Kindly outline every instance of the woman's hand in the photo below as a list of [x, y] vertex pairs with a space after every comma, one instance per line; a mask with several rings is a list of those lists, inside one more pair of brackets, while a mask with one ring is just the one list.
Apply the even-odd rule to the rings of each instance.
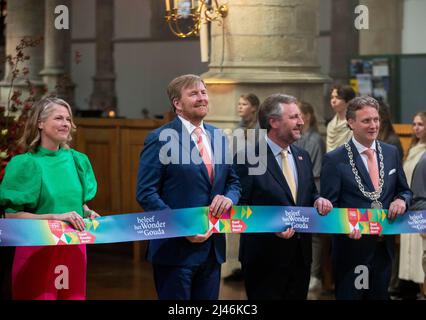
[[85, 223], [83, 219], [77, 212], [73, 211], [72, 212], [68, 212], [61, 214], [57, 214], [57, 220], [65, 221], [71, 223], [71, 224], [75, 229], [79, 231], [83, 231], [85, 228]]
[[85, 211], [85, 217], [93, 220], [94, 219], [98, 218], [101, 216], [98, 213], [93, 210], [92, 210], [88, 209], [90, 210]]
[[90, 209], [86, 204], [83, 205], [84, 217], [87, 218], [92, 219], [92, 220], [100, 217], [100, 215], [96, 212], [95, 211]]

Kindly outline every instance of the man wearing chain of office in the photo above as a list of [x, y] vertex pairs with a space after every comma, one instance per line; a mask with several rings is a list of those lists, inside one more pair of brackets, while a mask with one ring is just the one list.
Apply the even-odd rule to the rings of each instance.
[[[387, 219], [395, 219], [397, 215], [404, 214], [410, 203], [413, 194], [408, 187], [406, 179], [396, 147], [377, 140], [380, 124], [378, 111], [379, 107], [378, 103], [374, 98], [363, 96], [352, 99], [349, 103], [346, 115], [348, 125], [353, 132], [353, 137], [348, 142], [324, 156], [321, 178], [321, 196], [330, 200], [335, 208], [379, 208], [388, 209]], [[394, 257], [394, 236], [361, 235], [360, 229], [354, 228], [349, 235], [334, 235], [332, 242], [332, 253], [335, 276], [335, 292], [337, 300], [372, 300], [377, 299], [388, 300], [388, 287], [391, 275], [392, 261]], [[367, 282], [360, 286], [357, 280], [360, 270], [367, 270], [368, 275]]]

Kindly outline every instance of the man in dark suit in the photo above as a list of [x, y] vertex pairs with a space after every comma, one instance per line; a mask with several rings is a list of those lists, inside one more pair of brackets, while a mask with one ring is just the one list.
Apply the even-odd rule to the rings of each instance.
[[[274, 94], [266, 99], [262, 104], [259, 111], [259, 123], [261, 128], [267, 130], [266, 138], [260, 139], [254, 150], [247, 150], [255, 155], [247, 154], [245, 163], [237, 164], [237, 172], [240, 177], [242, 186], [242, 196], [239, 204], [246, 205], [303, 206], [310, 207], [314, 205], [321, 214], [327, 214], [332, 208], [330, 201], [319, 197], [314, 180], [310, 158], [306, 151], [291, 144], [301, 137], [303, 122], [296, 98], [282, 94]], [[242, 234], [240, 242], [240, 256], [248, 299], [306, 299], [309, 285], [312, 250], [311, 234], [296, 234], [293, 228], [288, 229], [275, 234], [271, 233], [264, 233]], [[246, 159], [255, 159], [259, 159], [257, 171], [249, 171], [255, 167]], [[238, 162], [238, 154], [234, 161]]]
[[[174, 79], [169, 85], [167, 90], [170, 102], [177, 116], [173, 121], [153, 131], [147, 136], [140, 159], [137, 184], [137, 202], [147, 211], [208, 206], [211, 214], [217, 217], [237, 203], [240, 196], [240, 184], [231, 161], [225, 161], [227, 149], [227, 140], [222, 131], [202, 121], [208, 112], [208, 97], [205, 85], [200, 77], [193, 75], [184, 75]], [[187, 237], [153, 240], [149, 242], [147, 258], [153, 265], [154, 279], [159, 299], [218, 299], [220, 276], [220, 265], [225, 259], [225, 238], [223, 234], [208, 233]]]
[[[331, 200], [334, 207], [345, 208], [380, 208], [388, 209], [388, 219], [393, 219], [399, 214], [403, 214], [411, 201], [412, 194], [409, 189], [396, 147], [378, 141], [379, 124], [378, 103], [373, 97], [357, 97], [349, 102], [346, 116], [349, 126], [353, 132], [353, 138], [346, 144], [325, 155], [321, 176], [321, 194]], [[367, 235], [361, 237], [359, 228], [355, 225], [350, 235], [334, 235], [332, 243], [332, 251], [336, 285], [336, 299], [388, 299], [388, 286], [390, 280], [394, 246], [394, 237]]]

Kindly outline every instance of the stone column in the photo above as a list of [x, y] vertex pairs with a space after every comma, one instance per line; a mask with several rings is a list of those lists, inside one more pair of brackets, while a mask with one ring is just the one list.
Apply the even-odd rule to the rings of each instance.
[[70, 68], [71, 50], [71, 27], [69, 24], [69, 29], [57, 29], [55, 26], [55, 19], [59, 16], [55, 12], [55, 8], [60, 5], [63, 5], [68, 8], [69, 17], [69, 23], [71, 23], [71, 6], [69, 0], [45, 0], [45, 36], [44, 69], [40, 72], [46, 85], [49, 93], [53, 93], [67, 101], [72, 106], [74, 106], [74, 85], [71, 80]]
[[332, 0], [332, 7], [331, 30], [331, 46], [330, 69], [330, 75], [335, 82], [348, 83], [349, 76], [348, 72], [349, 68], [348, 64], [351, 57], [358, 54], [359, 46], [359, 31], [354, 26], [355, 13], [354, 12], [356, 6], [360, 2], [357, 0]]
[[[15, 0], [13, 1], [8, 1], [7, 7], [6, 28], [6, 55], [16, 56], [16, 48], [20, 41], [25, 38], [38, 39], [42, 38], [44, 34], [44, 7], [39, 1], [27, 0]], [[31, 58], [19, 64], [19, 71], [27, 67], [29, 72], [28, 77], [35, 89], [40, 93], [44, 85], [40, 75], [40, 72], [43, 67], [43, 53], [44, 46], [42, 40], [37, 46], [24, 48], [24, 54]], [[4, 80], [0, 82], [1, 101], [3, 105], [6, 103], [9, 95], [11, 83], [11, 70], [9, 65], [6, 61]], [[20, 76], [15, 80], [13, 85], [15, 90], [21, 90], [23, 94], [22, 98], [24, 99], [28, 93], [28, 87], [20, 73]]]
[[117, 100], [115, 92], [115, 78], [114, 69], [113, 44], [112, 39], [114, 31], [114, 0], [97, 0], [96, 5], [96, 73], [93, 79], [94, 81], [94, 87], [90, 102], [91, 109], [100, 109], [105, 111], [117, 109]]
[[323, 114], [324, 108], [323, 97], [323, 84], [330, 79], [320, 73], [320, 68], [317, 61], [317, 39], [319, 32], [319, 0], [234, 0], [228, 2], [229, 12], [221, 27], [216, 23], [212, 23], [211, 48], [211, 61], [208, 72], [202, 75], [208, 85], [211, 104], [211, 108], [208, 120], [223, 128], [229, 128], [235, 125], [238, 120], [236, 112], [236, 105], [239, 95], [250, 92], [255, 93], [262, 100], [271, 94], [279, 92], [289, 94], [312, 103], [319, 114]]
[[403, 0], [361, 0], [360, 3], [367, 6], [369, 11], [369, 29], [360, 31], [359, 51], [361, 55], [388, 54], [397, 54], [401, 53], [402, 41], [403, 11]]

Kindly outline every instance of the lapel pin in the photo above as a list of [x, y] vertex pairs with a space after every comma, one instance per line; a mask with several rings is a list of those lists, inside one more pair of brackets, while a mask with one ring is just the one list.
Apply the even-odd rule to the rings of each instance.
[[300, 160], [303, 160], [303, 157], [302, 156], [298, 156], [299, 161]]

